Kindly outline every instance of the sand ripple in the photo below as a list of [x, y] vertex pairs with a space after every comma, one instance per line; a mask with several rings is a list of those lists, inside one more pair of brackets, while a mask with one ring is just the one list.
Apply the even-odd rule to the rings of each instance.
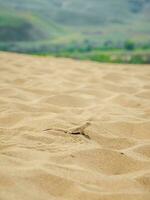
[[[112, 64], [99, 64], [88, 62], [75, 61], [67, 59], [43, 58], [7, 53], [0, 53], [0, 146], [0, 200], [115, 200], [150, 200], [150, 67], [145, 65], [141, 66]], [[83, 126], [88, 122], [89, 126]]]

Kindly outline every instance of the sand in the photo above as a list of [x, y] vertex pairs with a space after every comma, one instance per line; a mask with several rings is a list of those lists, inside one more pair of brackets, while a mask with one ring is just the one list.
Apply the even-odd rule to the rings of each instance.
[[103, 64], [60, 58], [41, 58], [34, 56], [21, 55], [1, 52], [0, 55], [0, 200], [128, 200], [146, 200], [150, 199], [150, 66], [138, 65]]

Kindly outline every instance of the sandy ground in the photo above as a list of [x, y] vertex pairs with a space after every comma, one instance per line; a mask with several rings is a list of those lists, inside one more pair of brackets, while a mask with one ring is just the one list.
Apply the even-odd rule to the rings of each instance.
[[113, 64], [99, 64], [88, 62], [75, 61], [66, 59], [48, 58], [43, 58], [7, 53], [0, 53], [0, 200], [128, 200], [150, 200], [150, 66], [121, 65]]

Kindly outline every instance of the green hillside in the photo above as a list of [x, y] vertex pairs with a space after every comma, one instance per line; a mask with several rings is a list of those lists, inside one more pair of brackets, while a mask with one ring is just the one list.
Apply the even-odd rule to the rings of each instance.
[[15, 42], [20, 41], [25, 41], [30, 42], [28, 41], [38, 40], [45, 37], [46, 33], [43, 32], [39, 27], [35, 25], [34, 20], [33, 20], [21, 15], [11, 13], [1, 12], [0, 15], [0, 37], [3, 43], [4, 42], [10, 42], [14, 41]]
[[79, 51], [82, 49], [87, 50], [101, 48], [101, 49], [108, 48], [123, 48], [126, 42], [131, 41], [135, 43], [136, 48], [150, 47], [150, 28], [149, 24], [150, 16], [149, 12], [150, 6], [150, 0], [91, 0], [34, 0], [24, 0], [26, 1], [18, 0], [0, 0], [0, 50], [5, 50], [22, 52], [33, 53], [41, 53], [43, 54], [48, 53], [59, 54], [63, 52]]

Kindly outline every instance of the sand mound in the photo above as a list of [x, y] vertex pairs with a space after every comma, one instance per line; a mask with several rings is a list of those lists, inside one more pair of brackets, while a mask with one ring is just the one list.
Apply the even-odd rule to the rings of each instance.
[[0, 53], [0, 154], [0, 200], [88, 200], [150, 200], [150, 104], [150, 66], [100, 64], [89, 62], [74, 61], [67, 59], [43, 58], [7, 53]]

